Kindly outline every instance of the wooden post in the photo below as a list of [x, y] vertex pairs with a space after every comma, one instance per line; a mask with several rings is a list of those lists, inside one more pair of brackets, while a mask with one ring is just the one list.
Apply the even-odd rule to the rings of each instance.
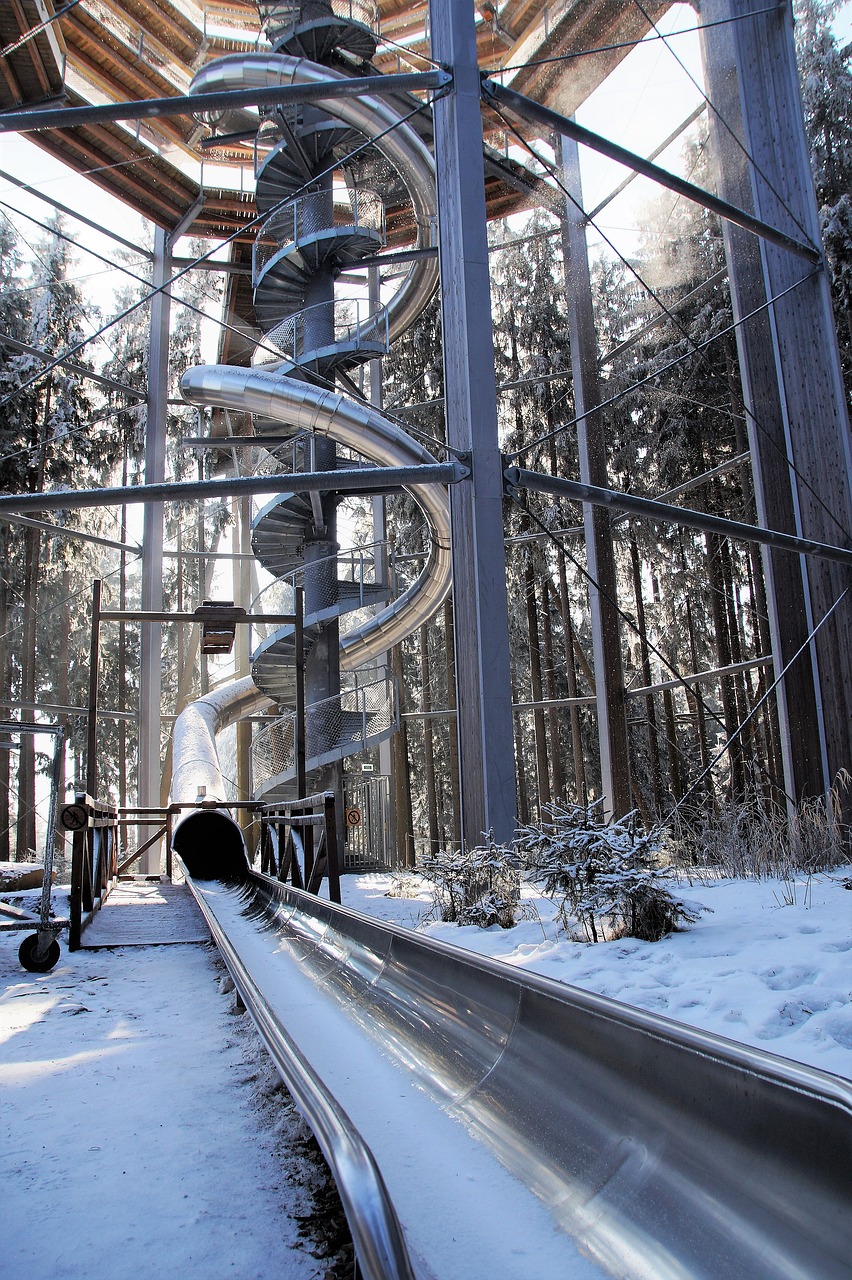
[[69, 950], [74, 951], [80, 948], [82, 925], [82, 892], [83, 866], [88, 833], [85, 828], [73, 832], [72, 844], [71, 881], [69, 900]]
[[340, 905], [341, 899], [339, 867], [335, 794], [327, 791], [324, 796], [324, 813], [326, 844], [327, 872], [330, 900]]
[[433, 105], [437, 173], [446, 413], [449, 445], [470, 455], [471, 479], [450, 488], [455, 628], [458, 725], [463, 841], [469, 846], [479, 844], [489, 831], [498, 842], [511, 840], [515, 827], [515, 782], [504, 539], [502, 463], [498, 445], [494, 364], [484, 190], [482, 120], [473, 3], [456, 0], [429, 0], [432, 57], [453, 69], [453, 88]]
[[98, 784], [97, 763], [97, 720], [99, 675], [100, 619], [102, 584], [101, 579], [94, 579], [92, 589], [92, 598], [88, 711], [86, 790], [90, 796], [96, 797]]
[[[605, 813], [611, 816], [624, 816], [632, 806], [619, 616], [616, 608], [617, 584], [610, 515], [606, 507], [583, 505], [590, 606], [601, 773]], [[577, 142], [561, 136], [561, 159], [564, 185], [573, 199], [566, 199], [562, 225], [562, 242], [566, 279], [575, 413], [577, 424], [580, 475], [583, 482], [609, 487], [601, 413], [587, 411], [600, 402], [597, 341], [593, 314], [585, 228], [582, 218], [582, 193]]]
[[[850, 437], [826, 270], [813, 274], [801, 259], [734, 226], [724, 226], [734, 317], [740, 319], [773, 299], [779, 299], [736, 330], [759, 522], [769, 527], [848, 547], [852, 528]], [[701, 33], [708, 94], [723, 119], [710, 111], [711, 130], [719, 168], [719, 194], [786, 232], [819, 245], [819, 229], [795, 58], [791, 7], [784, 4], [752, 17], [746, 0], [702, 0], [702, 23], [722, 22]], [[821, 794], [852, 757], [852, 600], [846, 600], [821, 630], [809, 653], [794, 664], [778, 689], [777, 704], [786, 792], [795, 799]], [[763, 558], [775, 671], [780, 671], [848, 585], [848, 573], [838, 565], [763, 548]]]
[[173, 873], [173, 850], [172, 846], [173, 826], [173, 816], [170, 810], [166, 815], [165, 828], [166, 878], [169, 883], [172, 883]]

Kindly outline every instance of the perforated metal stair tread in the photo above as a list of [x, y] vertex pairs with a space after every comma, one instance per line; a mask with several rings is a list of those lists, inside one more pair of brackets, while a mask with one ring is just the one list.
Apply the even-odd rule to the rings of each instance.
[[105, 904], [82, 934], [82, 949], [98, 949], [122, 946], [164, 945], [209, 942], [210, 934], [202, 915], [186, 884], [166, 884], [148, 880], [141, 880], [118, 884], [112, 891]]

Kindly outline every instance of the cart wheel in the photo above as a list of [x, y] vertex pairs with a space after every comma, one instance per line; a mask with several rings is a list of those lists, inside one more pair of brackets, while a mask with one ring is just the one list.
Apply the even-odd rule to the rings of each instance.
[[26, 937], [19, 949], [19, 960], [23, 968], [30, 972], [39, 973], [46, 973], [53, 969], [60, 957], [60, 946], [54, 937], [50, 943], [45, 953], [38, 955], [39, 941], [38, 933]]

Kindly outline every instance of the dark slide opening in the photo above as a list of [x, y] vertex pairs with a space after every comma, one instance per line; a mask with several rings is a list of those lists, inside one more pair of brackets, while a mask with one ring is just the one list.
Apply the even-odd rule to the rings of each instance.
[[218, 880], [230, 883], [243, 881], [247, 877], [248, 864], [241, 832], [236, 823], [224, 813], [211, 811], [192, 813], [179, 824], [173, 836], [173, 847], [182, 859], [190, 876], [200, 880]]

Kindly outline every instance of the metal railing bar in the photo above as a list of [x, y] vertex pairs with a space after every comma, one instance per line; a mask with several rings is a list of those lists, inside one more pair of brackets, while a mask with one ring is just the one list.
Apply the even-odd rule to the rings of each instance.
[[727, 518], [568, 479], [511, 467], [504, 472], [507, 487], [559, 495], [577, 501], [705, 532], [716, 532], [740, 541], [765, 545], [792, 552], [852, 565], [852, 550], [733, 520]]
[[158, 118], [229, 110], [235, 107], [325, 101], [343, 97], [401, 93], [443, 88], [453, 81], [451, 75], [442, 69], [396, 75], [380, 75], [302, 85], [280, 85], [130, 101], [101, 105], [34, 111], [8, 112], [0, 116], [0, 132], [27, 132], [45, 129], [64, 129], [104, 122]]

